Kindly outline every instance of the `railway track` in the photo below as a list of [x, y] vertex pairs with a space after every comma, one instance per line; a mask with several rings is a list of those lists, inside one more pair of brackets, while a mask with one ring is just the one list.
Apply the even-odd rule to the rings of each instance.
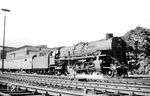
[[[54, 95], [62, 94], [62, 92], [64, 96], [66, 96], [66, 94], [70, 94], [71, 96], [78, 95], [84, 96], [90, 95], [88, 96], [95, 95], [102, 95], [107, 94], [107, 96], [112, 95], [110, 96], [117, 95], [127, 95], [134, 96], [132, 95], [142, 96], [140, 95], [146, 96], [150, 96], [150, 83], [149, 79], [138, 80], [132, 79], [109, 79], [111, 80], [106, 79], [102, 79], [96, 80], [98, 82], [87, 82], [75, 81], [70, 77], [71, 78], [67, 77], [51, 76], [32, 75], [14, 74], [4, 74], [0, 76], [0, 78], [1, 82], [7, 84], [8, 86], [8, 83], [14, 83], [12, 84], [20, 87], [18, 88], [26, 88], [31, 90], [32, 89], [35, 93], [38, 89], [38, 93], [46, 94], [47, 93], [55, 93]], [[55, 89], [55, 92], [51, 92], [54, 91]], [[71, 93], [68, 93], [69, 91]], [[66, 91], [67, 93], [65, 93]], [[77, 94], [74, 94], [75, 93]]]
[[[79, 80], [93, 82], [98, 82], [96, 83], [100, 82], [107, 83], [112, 83], [127, 84], [134, 84], [145, 85], [149, 85], [150, 87], [150, 77], [146, 78], [145, 79], [145, 75], [143, 79], [141, 75], [139, 78], [136, 76], [133, 77], [132, 75], [131, 78], [117, 78], [105, 79], [107, 78], [103, 79], [91, 79], [79, 78]], [[56, 80], [65, 80], [67, 81], [78, 80], [78, 79], [71, 76], [72, 77], [66, 76], [61, 76], [47, 75], [28, 74], [17, 74], [13, 73], [13, 74], [6, 73], [5, 75], [6, 77], [6, 75], [10, 77], [15, 76], [17, 79], [17, 75], [20, 79], [20, 77], [25, 79], [32, 78], [30, 79], [34, 78], [33, 79], [38, 78], [49, 79], [54, 80], [58, 79]]]

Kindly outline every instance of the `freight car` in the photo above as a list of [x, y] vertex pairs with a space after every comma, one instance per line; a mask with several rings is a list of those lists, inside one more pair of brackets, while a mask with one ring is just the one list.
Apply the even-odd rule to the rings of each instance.
[[[4, 71], [9, 71], [14, 72], [23, 71], [27, 73], [31, 73], [46, 74], [52, 74], [52, 71], [53, 70], [55, 63], [54, 64], [55, 56], [52, 56], [53, 49], [51, 50], [45, 51], [41, 51], [34, 54], [22, 56], [20, 57], [8, 58], [3, 61], [5, 61], [4, 66]], [[0, 59], [0, 70], [2, 67], [2, 63]], [[51, 68], [49, 68], [49, 67], [51, 64]], [[52, 69], [51, 71], [51, 69], [52, 67]]]
[[[32, 66], [32, 56], [26, 56], [22, 58], [12, 58], [14, 59], [9, 58], [5, 59], [4, 62], [4, 71], [9, 71], [14, 72], [22, 70], [20, 69], [31, 70]], [[2, 68], [2, 62], [0, 59], [0, 68]]]
[[127, 73], [128, 66], [126, 57], [127, 50], [127, 46], [123, 39], [119, 37], [112, 37], [112, 33], [111, 35], [109, 34], [106, 39], [94, 41], [92, 42], [81, 42], [73, 46], [65, 47], [53, 48], [52, 50], [46, 51], [42, 51], [38, 53], [31, 56], [29, 56], [25, 58], [14, 60], [11, 61], [14, 62], [10, 64], [9, 60], [5, 60], [5, 64], [4, 68], [7, 69], [16, 69], [12, 66], [14, 65], [19, 67], [15, 68], [17, 69], [21, 69], [29, 73], [39, 73], [43, 74], [60, 75], [69, 75], [73, 76], [80, 75], [89, 75], [96, 74], [97, 77], [101, 74], [102, 74], [110, 78], [114, 76], [115, 75], [119, 75], [119, 76], [123, 75]]

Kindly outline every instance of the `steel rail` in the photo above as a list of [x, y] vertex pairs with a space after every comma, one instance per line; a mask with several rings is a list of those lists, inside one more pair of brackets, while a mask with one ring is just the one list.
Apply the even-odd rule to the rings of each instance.
[[[18, 79], [18, 80], [21, 79], [21, 80], [28, 80], [28, 81], [37, 81], [37, 80], [42, 82], [47, 82], [47, 81], [56, 81], [55, 79], [35, 78], [35, 77], [33, 77], [31, 78], [31, 77], [24, 78], [24, 77], [21, 78], [19, 77], [19, 78], [14, 78], [14, 76], [12, 78], [14, 78], [14, 79]], [[142, 86], [142, 85], [140, 86], [137, 83], [134, 83], [132, 85], [130, 83], [125, 83], [125, 84], [124, 83], [120, 83], [119, 84], [117, 83], [118, 86], [135, 87], [135, 86], [139, 88], [144, 88], [145, 85]], [[103, 82], [97, 82], [95, 83], [95, 82], [87, 82], [87, 84], [90, 84], [90, 85], [111, 85], [111, 86], [116, 86], [116, 83], [114, 82], [113, 83], [109, 83], [109, 82], [106, 83], [105, 82], [103, 83]], [[150, 87], [147, 85], [146, 88]], [[62, 80], [57, 80], [57, 81], [62, 81]], [[68, 83], [72, 81], [68, 81]], [[77, 81], [73, 81], [73, 82], [77, 82]], [[66, 83], [67, 81], [64, 80]], [[11, 78], [10, 75], [9, 78]], [[84, 85], [85, 83], [83, 83]], [[138, 87], [139, 86], [139, 87]]]
[[[121, 78], [123, 79], [99, 79], [96, 81], [95, 82], [98, 83], [102, 83], [100, 82], [105, 83], [114, 83], [127, 84], [142, 85], [148, 85], [146, 86], [150, 85], [150, 80], [148, 79], [143, 79], [145, 80], [141, 79], [137, 79], [139, 80], [133, 79], [125, 79]], [[45, 79], [49, 79], [54, 80], [52, 79], [57, 80], [55, 79], [60, 80], [72, 81], [73, 79], [69, 77], [64, 77], [62, 78], [64, 79], [60, 79], [63, 77], [60, 78], [61, 77], [57, 78], [54, 78], [59, 76], [54, 76], [55, 77], [47, 76], [35, 75], [31, 76], [33, 75], [24, 75], [20, 74], [22, 75], [17, 74], [17, 75], [15, 74], [11, 75], [13, 74], [6, 74], [8, 75], [10, 76], [8, 77], [13, 76], [14, 79], [14, 75], [16, 75], [16, 77], [19, 76], [20, 79], [20, 77], [25, 79], [26, 77], [27, 79], [31, 78], [35, 79], [40, 78]], [[67, 78], [68, 79], [65, 79], [63, 78]], [[94, 82], [95, 81], [93, 81], [90, 83]]]
[[[148, 79], [142, 79], [144, 78], [140, 79], [142, 78], [138, 79], [133, 79], [129, 78], [131, 79], [127, 78], [113, 78], [111, 79], [96, 79], [90, 80], [88, 81], [95, 82], [101, 82], [112, 83], [116, 83], [131, 84], [135, 84], [146, 85], [150, 85], [150, 78]], [[57, 76], [49, 75], [51, 76], [47, 75], [43, 75], [29, 74], [6, 74], [8, 75], [12, 75], [15, 76], [13, 75], [20, 76], [24, 76], [22, 77], [27, 76], [28, 78], [31, 77], [36, 77], [43, 78], [56, 79], [69, 80], [73, 80], [78, 78], [63, 76]]]

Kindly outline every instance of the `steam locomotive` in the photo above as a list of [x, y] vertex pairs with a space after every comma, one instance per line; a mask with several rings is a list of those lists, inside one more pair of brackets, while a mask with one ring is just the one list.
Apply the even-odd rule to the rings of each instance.
[[[105, 39], [95, 41], [91, 42], [81, 42], [72, 46], [64, 47], [53, 48], [47, 51], [42, 51], [37, 53], [33, 55], [26, 56], [25, 58], [9, 59], [5, 59], [4, 69], [11, 70], [19, 70], [19, 69], [23, 70], [28, 73], [51, 74], [49, 75], [72, 75], [74, 76], [84, 74], [88, 75], [95, 74], [98, 76], [102, 74], [110, 78], [111, 78], [116, 75], [121, 76], [127, 73], [128, 68], [127, 59], [127, 54], [126, 56], [127, 50], [127, 46], [124, 40], [120, 37], [115, 37], [114, 38], [112, 34], [106, 34], [107, 38]], [[0, 64], [0, 68], [1, 66], [3, 64]]]

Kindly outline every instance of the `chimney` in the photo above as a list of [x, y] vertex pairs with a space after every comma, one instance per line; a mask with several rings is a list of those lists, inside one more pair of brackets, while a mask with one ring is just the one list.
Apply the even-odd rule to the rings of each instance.
[[106, 35], [106, 39], [109, 39], [113, 37], [113, 34], [111, 33], [107, 33]]

